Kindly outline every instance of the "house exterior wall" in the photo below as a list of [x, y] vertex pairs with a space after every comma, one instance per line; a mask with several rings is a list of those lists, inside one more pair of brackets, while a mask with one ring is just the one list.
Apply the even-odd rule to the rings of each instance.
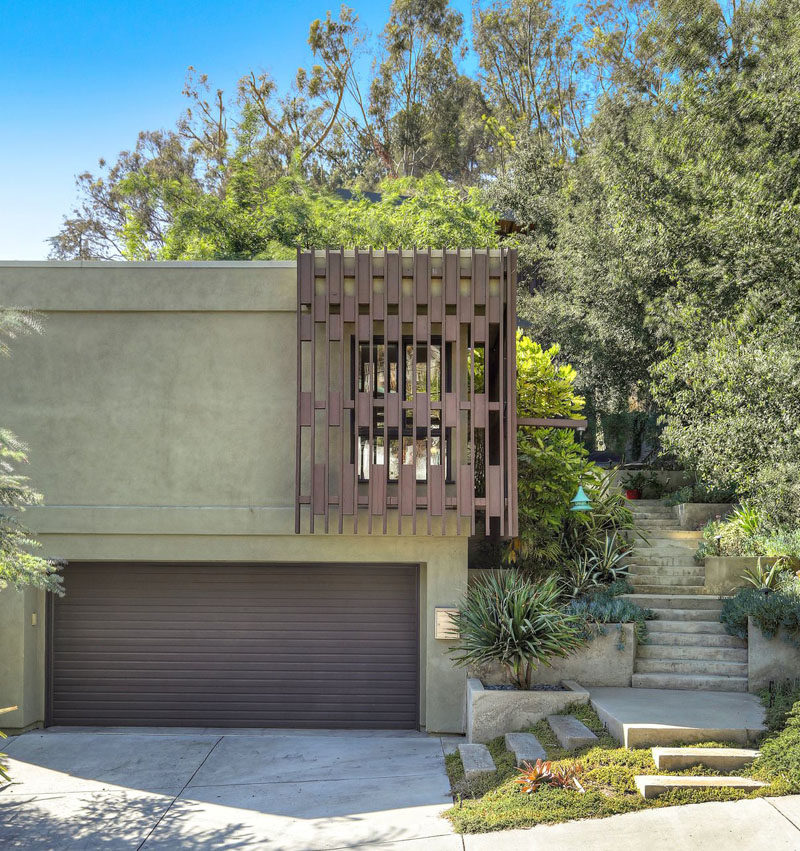
[[[467, 539], [450, 524], [444, 537], [427, 537], [425, 522], [418, 523], [418, 534], [365, 536], [366, 522], [356, 535], [295, 534], [295, 476], [297, 284], [295, 262], [199, 263], [45, 263], [0, 263], [0, 305], [32, 307], [43, 314], [45, 334], [14, 341], [12, 358], [0, 361], [0, 422], [29, 444], [31, 463], [26, 471], [47, 505], [27, 510], [25, 520], [42, 542], [44, 555], [72, 560], [255, 561], [306, 562], [404, 562], [421, 564], [421, 719], [430, 731], [461, 731], [466, 674], [453, 668], [445, 652], [450, 642], [433, 639], [433, 607], [454, 605], [467, 585]], [[4, 726], [17, 729], [44, 719], [44, 617], [42, 594], [0, 592], [0, 642], [14, 648], [0, 672], [0, 705], [19, 704], [17, 713], [3, 717]], [[30, 624], [34, 608], [38, 613], [37, 627]]]

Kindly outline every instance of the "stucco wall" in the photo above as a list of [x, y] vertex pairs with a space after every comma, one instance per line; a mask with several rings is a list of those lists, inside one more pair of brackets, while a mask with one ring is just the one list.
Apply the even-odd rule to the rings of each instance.
[[[587, 645], [564, 658], [552, 658], [549, 665], [541, 665], [533, 674], [533, 684], [558, 684], [565, 680], [576, 681], [582, 686], [603, 687], [630, 687], [637, 647], [633, 623], [622, 624], [605, 624], [594, 635]], [[511, 680], [505, 669], [496, 664], [468, 667], [468, 677], [477, 677], [486, 685], [510, 684]]]
[[[465, 674], [451, 666], [442, 641], [433, 640], [433, 607], [455, 605], [465, 588], [467, 575], [466, 536], [427, 537], [427, 523], [419, 523], [417, 537], [387, 535], [360, 535], [294, 535], [294, 503], [296, 387], [296, 276], [294, 263], [0, 263], [0, 304], [37, 308], [44, 316], [45, 334], [15, 340], [12, 359], [0, 361], [0, 421], [29, 444], [31, 461], [27, 472], [48, 503], [26, 513], [25, 521], [38, 533], [46, 555], [71, 560], [107, 560], [298, 561], [376, 562], [421, 563], [422, 717], [430, 730], [462, 730]], [[4, 718], [6, 726], [21, 726], [43, 718], [44, 617], [40, 611], [36, 652], [14, 652], [9, 671], [0, 668], [0, 702], [21, 683], [21, 710], [15, 724]], [[0, 599], [3, 632], [18, 633], [27, 613], [23, 597]]]
[[800, 647], [787, 640], [787, 636], [783, 628], [771, 638], [767, 638], [758, 626], [753, 622], [752, 618], [748, 618], [748, 687], [750, 692], [756, 692], [769, 687], [770, 681], [779, 684], [788, 679], [795, 681], [800, 675]]

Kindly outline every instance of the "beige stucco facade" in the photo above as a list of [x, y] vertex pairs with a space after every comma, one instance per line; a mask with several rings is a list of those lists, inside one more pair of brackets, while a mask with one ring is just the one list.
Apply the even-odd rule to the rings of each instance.
[[[31, 454], [27, 472], [47, 503], [26, 512], [25, 521], [37, 534], [47, 556], [75, 560], [204, 561], [294, 562], [316, 562], [420, 564], [421, 721], [431, 731], [463, 730], [466, 675], [449, 663], [448, 642], [433, 638], [434, 607], [455, 605], [467, 583], [467, 536], [427, 536], [421, 521], [418, 535], [366, 534], [367, 523], [360, 523], [360, 535], [294, 534], [296, 394], [296, 276], [294, 263], [46, 263], [0, 263], [0, 305], [32, 307], [43, 314], [45, 334], [15, 340], [12, 358], [0, 361], [0, 422], [27, 443]], [[2, 720], [9, 729], [41, 722], [44, 716], [45, 616], [41, 593], [0, 592], [0, 641], [5, 657], [0, 666], [0, 704], [20, 707]]]

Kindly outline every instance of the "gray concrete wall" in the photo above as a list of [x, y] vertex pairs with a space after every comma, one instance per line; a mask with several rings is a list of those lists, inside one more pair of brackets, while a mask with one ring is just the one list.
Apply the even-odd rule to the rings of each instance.
[[[465, 673], [451, 667], [444, 642], [433, 639], [433, 608], [456, 605], [467, 584], [466, 536], [427, 537], [427, 523], [418, 523], [419, 535], [398, 537], [365, 534], [366, 522], [359, 524], [359, 535], [294, 535], [296, 376], [296, 279], [294, 263], [0, 263], [0, 305], [32, 307], [43, 313], [45, 334], [15, 340], [12, 358], [0, 360], [0, 422], [29, 444], [31, 461], [27, 472], [47, 503], [26, 513], [25, 520], [41, 539], [47, 556], [76, 560], [298, 561], [356, 562], [421, 563], [422, 717], [430, 730], [463, 730]], [[32, 605], [10, 594], [0, 595], [1, 633], [16, 648], [0, 674], [0, 703], [7, 691], [21, 707], [12, 728], [43, 719], [44, 617], [30, 639], [23, 625]]]
[[703, 528], [708, 521], [717, 517], [725, 518], [732, 511], [733, 505], [729, 503], [684, 503], [673, 506], [674, 511], [681, 528], [687, 530], [698, 530]]
[[[704, 584], [704, 593], [707, 594], [728, 596], [734, 594], [738, 588], [744, 587], [746, 583], [742, 577], [746, 570], [754, 570], [758, 564], [758, 557], [705, 557], [704, 562], [705, 577]], [[769, 557], [762, 557], [762, 565], [771, 566], [776, 559]]]
[[[564, 658], [552, 658], [549, 665], [540, 665], [533, 675], [533, 684], [558, 684], [565, 680], [576, 681], [582, 686], [605, 687], [630, 687], [636, 652], [636, 642], [633, 624], [604, 624], [601, 629], [587, 645]], [[499, 665], [494, 664], [468, 668], [468, 678], [478, 678], [486, 685], [510, 684], [511, 680], [506, 671]]]
[[748, 618], [748, 687], [750, 692], [756, 692], [769, 686], [770, 680], [778, 683], [787, 679], [796, 680], [800, 675], [800, 647], [786, 640], [786, 633], [782, 630], [771, 639], [766, 637], [759, 627], [754, 624], [752, 618]]

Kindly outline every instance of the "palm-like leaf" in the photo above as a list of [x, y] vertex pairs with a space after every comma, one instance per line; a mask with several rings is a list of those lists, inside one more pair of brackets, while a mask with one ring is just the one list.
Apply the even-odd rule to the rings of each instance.
[[521, 688], [530, 688], [533, 671], [541, 664], [548, 664], [552, 657], [564, 657], [585, 643], [581, 618], [564, 612], [559, 606], [560, 590], [557, 578], [553, 576], [535, 584], [515, 569], [490, 573], [470, 586], [455, 619], [461, 640], [452, 650], [456, 664], [465, 666], [498, 663], [506, 669], [514, 683]]

